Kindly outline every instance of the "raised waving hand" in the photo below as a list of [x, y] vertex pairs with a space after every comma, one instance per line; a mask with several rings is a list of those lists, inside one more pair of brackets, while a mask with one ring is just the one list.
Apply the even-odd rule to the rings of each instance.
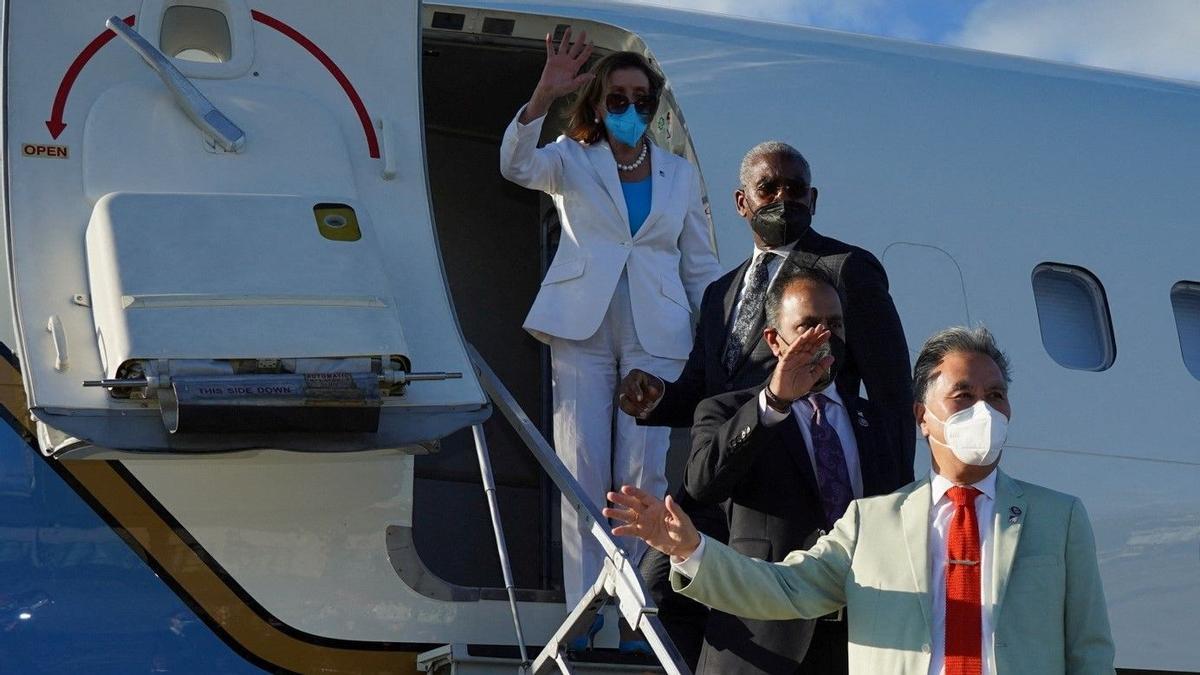
[[812, 387], [826, 375], [834, 359], [824, 347], [828, 344], [831, 333], [824, 325], [818, 325], [803, 331], [790, 345], [785, 343], [775, 330], [775, 347], [778, 361], [768, 385], [775, 396], [786, 401], [792, 401], [805, 396], [811, 391]]
[[591, 73], [580, 73], [581, 68], [586, 64], [593, 51], [592, 44], [587, 41], [587, 33], [583, 30], [573, 42], [572, 32], [568, 26], [556, 48], [552, 35], [548, 33], [545, 38], [547, 57], [541, 76], [528, 104], [521, 115], [520, 123], [525, 124], [545, 114], [553, 102], [558, 98], [578, 90], [594, 77]]

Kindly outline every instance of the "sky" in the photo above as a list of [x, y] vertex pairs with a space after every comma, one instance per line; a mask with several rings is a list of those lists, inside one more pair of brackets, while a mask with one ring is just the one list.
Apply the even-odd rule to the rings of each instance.
[[1020, 55], [1178, 79], [1200, 81], [1200, 0], [641, 0], [646, 4], [664, 5], [776, 21]]

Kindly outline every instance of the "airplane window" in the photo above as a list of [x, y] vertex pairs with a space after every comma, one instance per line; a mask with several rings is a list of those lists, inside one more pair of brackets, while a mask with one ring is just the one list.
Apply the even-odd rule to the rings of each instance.
[[232, 56], [232, 41], [228, 20], [222, 12], [214, 9], [184, 5], [170, 6], [164, 13], [159, 36], [159, 46], [164, 53], [177, 59], [212, 63], [229, 61]]
[[1034, 268], [1032, 282], [1043, 344], [1048, 354], [1062, 367], [1081, 370], [1102, 371], [1110, 367], [1115, 359], [1115, 345], [1106, 295], [1098, 279], [1085, 269], [1076, 266], [1053, 263], [1043, 263]]
[[1175, 316], [1181, 351], [1185, 365], [1192, 376], [1200, 381], [1200, 282], [1180, 281], [1172, 287], [1170, 297]]

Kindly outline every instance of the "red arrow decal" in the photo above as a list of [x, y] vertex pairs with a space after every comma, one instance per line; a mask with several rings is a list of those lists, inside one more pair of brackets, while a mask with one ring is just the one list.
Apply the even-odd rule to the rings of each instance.
[[308, 38], [280, 20], [256, 10], [251, 11], [253, 19], [280, 32], [300, 45], [319, 61], [330, 73], [340, 85], [352, 104], [356, 112], [365, 133], [370, 157], [378, 159], [380, 155], [378, 141], [373, 124], [362, 100], [349, 80], [343, 72], [329, 56]]
[[[65, 73], [58, 88], [53, 104], [50, 118], [45, 123], [52, 137], [56, 140], [67, 125], [63, 120], [63, 115], [67, 99], [73, 84], [84, 67], [93, 56], [104, 46], [117, 35], [110, 30], [106, 29], [95, 38], [78, 54]], [[135, 20], [135, 16], [131, 15], [122, 20], [127, 24], [133, 27]]]

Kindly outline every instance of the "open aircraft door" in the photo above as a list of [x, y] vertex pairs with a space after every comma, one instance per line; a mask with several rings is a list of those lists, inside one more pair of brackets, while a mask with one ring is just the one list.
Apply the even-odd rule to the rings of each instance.
[[490, 409], [469, 360], [448, 292], [431, 215], [422, 142], [419, 6], [410, 2], [355, 2], [330, 23], [327, 3], [309, 0], [60, 0], [7, 2], [4, 62], [4, 220], [17, 343], [28, 401], [44, 452], [84, 456], [94, 448], [159, 452], [272, 448], [316, 450], [395, 448], [436, 439], [486, 418]]

